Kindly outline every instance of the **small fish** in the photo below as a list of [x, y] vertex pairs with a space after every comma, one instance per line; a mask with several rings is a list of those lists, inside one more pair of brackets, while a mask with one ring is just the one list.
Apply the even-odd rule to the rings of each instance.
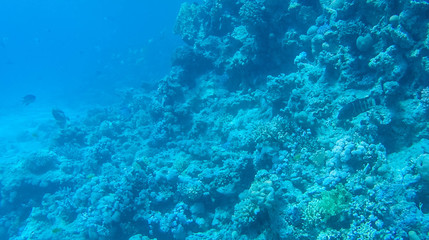
[[28, 105], [34, 102], [35, 102], [36, 98], [37, 97], [31, 94], [27, 94], [29, 95], [25, 95], [22, 99], [22, 103], [27, 106]]
[[53, 110], [52, 108], [52, 114], [58, 125], [62, 128], [64, 128], [66, 125], [68, 119], [69, 119], [62, 110], [54, 108]]
[[365, 98], [357, 99], [351, 102], [344, 105], [339, 112], [338, 117], [338, 119], [342, 120], [349, 119], [355, 117], [361, 113], [367, 111], [372, 107], [380, 104], [380, 98], [366, 97]]

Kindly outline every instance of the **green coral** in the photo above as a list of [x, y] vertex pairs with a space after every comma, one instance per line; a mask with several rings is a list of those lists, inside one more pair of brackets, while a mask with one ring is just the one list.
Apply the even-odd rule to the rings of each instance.
[[323, 192], [320, 199], [314, 199], [309, 203], [305, 212], [306, 218], [309, 222], [322, 221], [327, 221], [328, 219], [341, 213], [348, 208], [351, 201], [352, 196], [350, 192], [349, 193], [341, 183], [336, 188], [328, 191]]
[[351, 200], [351, 195], [345, 188], [342, 184], [340, 184], [334, 189], [333, 190], [322, 193], [322, 198], [319, 206], [324, 214], [328, 215], [329, 216], [334, 216], [338, 214], [344, 210], [348, 207]]

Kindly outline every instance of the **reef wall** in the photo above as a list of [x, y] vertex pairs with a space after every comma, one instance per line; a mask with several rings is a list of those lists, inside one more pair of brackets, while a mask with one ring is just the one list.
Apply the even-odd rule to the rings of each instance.
[[169, 75], [161, 79], [155, 90], [131, 89], [124, 93], [123, 102], [110, 108], [90, 111], [84, 121], [74, 122], [60, 131], [49, 150], [39, 152], [20, 160], [17, 166], [4, 172], [0, 226], [1, 235], [14, 239], [59, 239], [367, 239], [429, 239], [429, 127], [429, 3], [423, 0], [367, 1], [339, 0], [206, 0], [202, 4], [184, 3], [178, 15], [175, 30], [187, 44], [177, 50], [172, 60], [173, 66]]

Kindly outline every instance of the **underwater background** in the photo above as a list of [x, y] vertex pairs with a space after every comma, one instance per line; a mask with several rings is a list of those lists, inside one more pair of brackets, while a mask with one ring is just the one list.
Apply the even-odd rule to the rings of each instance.
[[0, 239], [116, 239], [120, 240], [167, 239], [321, 239], [429, 239], [429, 3], [425, 0], [288, 0], [116, 1], [18, 0], [0, 3]]

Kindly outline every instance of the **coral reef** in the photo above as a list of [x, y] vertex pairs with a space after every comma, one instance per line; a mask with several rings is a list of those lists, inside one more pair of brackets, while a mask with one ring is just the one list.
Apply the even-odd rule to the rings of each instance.
[[13, 167], [2, 169], [0, 221], [0, 239], [188, 239], [429, 239], [429, 88], [428, 84], [429, 72], [429, 4], [422, 0], [383, 1], [331, 0], [310, 1], [304, 0], [206, 0], [200, 3], [184, 3], [178, 15], [175, 30], [187, 44], [178, 49], [173, 57], [171, 72], [159, 81], [156, 90], [132, 89], [126, 91], [122, 102], [109, 108], [91, 110], [84, 120], [67, 123], [52, 141], [50, 149], [25, 156]]

